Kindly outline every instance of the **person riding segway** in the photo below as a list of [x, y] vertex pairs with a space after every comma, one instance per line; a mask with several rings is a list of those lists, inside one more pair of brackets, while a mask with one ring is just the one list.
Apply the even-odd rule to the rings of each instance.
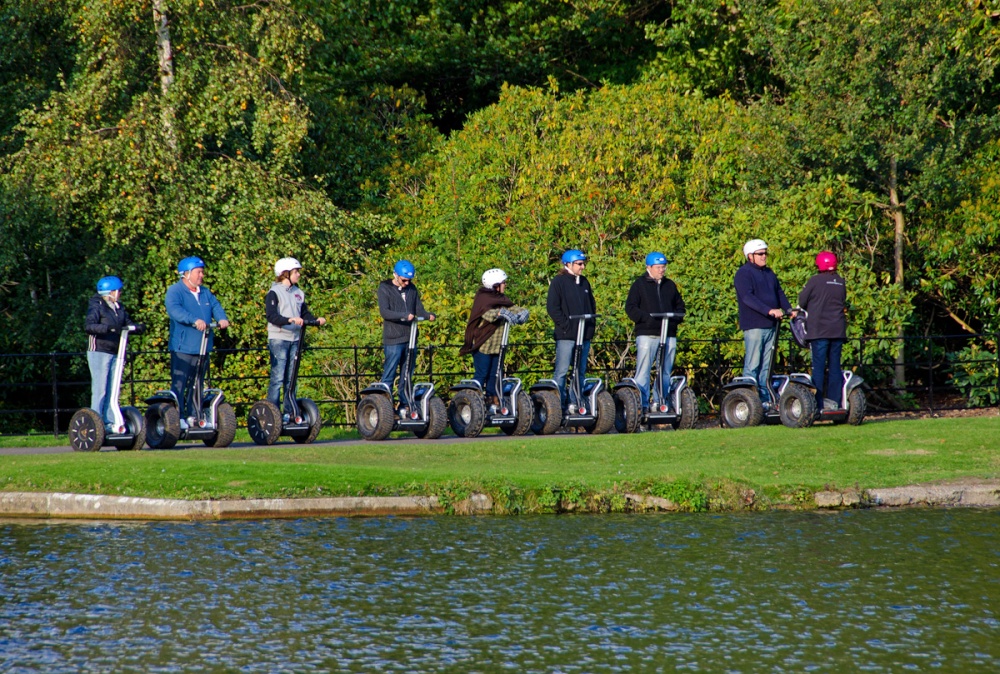
[[464, 379], [450, 389], [453, 393], [449, 406], [449, 420], [455, 434], [460, 437], [477, 437], [485, 426], [498, 426], [506, 435], [524, 435], [530, 427], [533, 411], [530, 397], [524, 392], [520, 378], [506, 377], [505, 360], [509, 338], [510, 326], [526, 322], [529, 316], [528, 310], [517, 306], [506, 296], [507, 275], [501, 268], [484, 271], [481, 285], [476, 293], [465, 333], [465, 340], [459, 354], [473, 356], [475, 372], [473, 379]]
[[297, 381], [302, 354], [305, 348], [305, 326], [323, 326], [327, 319], [314, 316], [305, 301], [305, 294], [298, 285], [303, 266], [294, 258], [286, 257], [277, 261], [274, 266], [275, 280], [265, 298], [270, 364], [270, 379], [267, 398], [259, 401], [251, 407], [247, 420], [247, 428], [252, 440], [259, 445], [272, 445], [283, 435], [290, 436], [297, 443], [308, 444], [316, 439], [322, 424], [317, 405], [309, 398], [296, 398]]
[[91, 407], [78, 410], [69, 421], [69, 436], [71, 445], [75, 451], [98, 451], [103, 446], [112, 446], [120, 449], [135, 450], [141, 449], [145, 442], [145, 427], [143, 417], [137, 408], [129, 406], [121, 407], [119, 403], [121, 381], [127, 354], [128, 337], [130, 333], [140, 334], [145, 330], [143, 325], [132, 321], [124, 307], [119, 302], [123, 284], [120, 278], [108, 275], [97, 282], [97, 294], [90, 298], [84, 330], [88, 333], [88, 361], [92, 378]]

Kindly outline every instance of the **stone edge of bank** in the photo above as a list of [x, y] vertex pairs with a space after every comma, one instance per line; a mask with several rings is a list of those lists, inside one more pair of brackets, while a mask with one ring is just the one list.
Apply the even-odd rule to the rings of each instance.
[[[476, 494], [447, 508], [434, 496], [304, 498], [298, 499], [194, 500], [168, 499], [62, 493], [0, 492], [0, 517], [40, 519], [143, 520], [219, 521], [224, 520], [334, 516], [413, 516], [443, 514], [447, 512], [463, 515], [489, 514], [493, 512], [494, 503], [488, 495]], [[815, 506], [820, 509], [839, 509], [885, 507], [1000, 507], [1000, 482], [956, 485], [919, 485], [893, 488], [818, 492], [814, 496]], [[637, 511], [674, 511], [679, 507], [667, 499], [628, 493], [627, 498]]]

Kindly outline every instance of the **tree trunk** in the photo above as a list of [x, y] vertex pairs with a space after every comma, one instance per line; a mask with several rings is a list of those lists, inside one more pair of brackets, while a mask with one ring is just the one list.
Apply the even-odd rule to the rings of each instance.
[[[903, 257], [904, 251], [904, 235], [905, 221], [897, 189], [897, 159], [894, 155], [890, 160], [889, 193], [891, 213], [894, 221], [895, 229], [894, 258], [895, 273], [894, 281], [903, 291], [904, 287]], [[905, 353], [904, 328], [901, 322], [898, 331], [898, 340], [895, 361], [895, 386], [899, 391], [906, 387], [905, 365]]]
[[168, 94], [174, 80], [173, 59], [172, 48], [170, 40], [168, 11], [166, 5], [166, 0], [153, 0], [152, 5], [153, 15], [156, 32], [157, 48], [162, 98], [161, 120], [165, 139], [171, 150], [177, 152], [177, 143], [174, 108], [168, 102]]

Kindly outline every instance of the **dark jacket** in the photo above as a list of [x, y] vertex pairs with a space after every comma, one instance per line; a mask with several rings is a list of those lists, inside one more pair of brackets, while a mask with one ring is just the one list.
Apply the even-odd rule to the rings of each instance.
[[769, 267], [760, 268], [748, 261], [737, 270], [734, 281], [738, 301], [739, 325], [741, 330], [772, 328], [778, 324], [776, 319], [767, 314], [769, 310], [782, 308], [786, 313], [791, 311], [791, 306], [781, 287], [775, 274]]
[[[577, 328], [577, 321], [568, 319], [569, 315], [577, 315], [596, 312], [596, 303], [588, 280], [583, 276], [575, 276], [562, 269], [552, 280], [549, 287], [547, 299], [547, 312], [555, 323], [554, 336], [556, 340], [576, 340]], [[586, 321], [584, 331], [584, 341], [590, 341], [595, 333], [596, 322], [593, 318]]]
[[409, 314], [426, 318], [431, 316], [423, 307], [418, 290], [412, 282], [402, 290], [393, 284], [392, 279], [381, 281], [377, 289], [377, 295], [380, 315], [383, 319], [383, 345], [408, 343], [410, 333], [410, 322], [406, 319]]
[[808, 314], [806, 323], [807, 339], [847, 339], [846, 331], [847, 323], [845, 311], [846, 303], [846, 285], [844, 279], [835, 272], [820, 272], [809, 279], [799, 296], [798, 303]]
[[468, 355], [477, 350], [490, 339], [500, 326], [499, 323], [483, 320], [483, 316], [492, 309], [514, 307], [513, 302], [505, 295], [498, 291], [480, 286], [475, 294], [473, 304], [464, 334], [464, 343], [459, 351], [460, 355]]
[[89, 300], [85, 323], [85, 332], [89, 335], [88, 342], [88, 351], [96, 351], [117, 355], [121, 330], [129, 325], [134, 324], [123, 306], [120, 302], [117, 309], [110, 306], [101, 295], [94, 295]]
[[[665, 277], [659, 282], [650, 277], [647, 272], [633, 282], [626, 299], [625, 308], [627, 315], [636, 324], [636, 335], [659, 336], [662, 319], [651, 317], [651, 313], [684, 313], [685, 306], [678, 289], [673, 281]], [[684, 319], [670, 319], [668, 327], [668, 337], [676, 337], [678, 324]]]

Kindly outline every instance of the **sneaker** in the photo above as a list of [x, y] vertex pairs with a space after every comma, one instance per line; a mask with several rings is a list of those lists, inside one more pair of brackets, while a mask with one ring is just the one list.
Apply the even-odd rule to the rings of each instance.
[[290, 414], [286, 414], [288, 413], [282, 415], [282, 423], [285, 425], [289, 424], [291, 420]]
[[571, 403], [568, 407], [568, 413], [571, 414], [576, 414], [579, 407], [575, 404]]
[[114, 431], [112, 423], [109, 422], [104, 424], [105, 432], [108, 433], [113, 433]]
[[406, 419], [408, 416], [408, 408], [402, 405], [399, 409], [399, 415], [401, 419]]
[[498, 410], [498, 406], [495, 404], [491, 404], [488, 409], [488, 414], [493, 415], [497, 414]]
[[828, 398], [824, 398], [823, 405], [823, 410], [836, 410], [840, 408], [840, 406], [838, 402]]
[[180, 424], [180, 428], [183, 432], [183, 430], [188, 430], [189, 426], [187, 420], [186, 420], [182, 418], [179, 423]]

